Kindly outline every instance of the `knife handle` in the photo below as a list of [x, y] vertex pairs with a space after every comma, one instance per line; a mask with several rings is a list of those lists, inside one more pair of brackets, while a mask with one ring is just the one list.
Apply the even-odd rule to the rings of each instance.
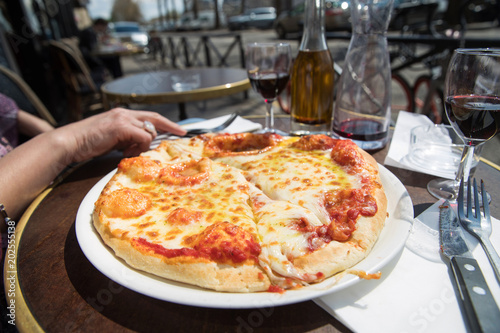
[[451, 265], [454, 276], [456, 280], [465, 311], [469, 320], [470, 328], [473, 332], [498, 332], [500, 327], [500, 311], [485, 280], [481, 270], [476, 260], [471, 258], [455, 256], [451, 258]]

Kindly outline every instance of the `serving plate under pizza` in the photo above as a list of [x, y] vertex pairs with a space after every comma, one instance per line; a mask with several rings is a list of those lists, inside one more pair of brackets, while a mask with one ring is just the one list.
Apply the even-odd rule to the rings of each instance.
[[[90, 262], [102, 273], [119, 284], [144, 295], [163, 300], [186, 305], [217, 308], [254, 308], [276, 306], [290, 304], [309, 300], [350, 287], [360, 281], [359, 276], [348, 274], [342, 274], [329, 278], [322, 282], [295, 290], [288, 290], [283, 293], [264, 292], [250, 293], [237, 293], [217, 292], [177, 282], [156, 276], [133, 268], [115, 255], [112, 249], [105, 245], [98, 233], [93, 226], [92, 215], [94, 204], [105, 186], [117, 170], [114, 170], [104, 177], [89, 191], [79, 207], [76, 219], [76, 233], [79, 244], [83, 252]], [[377, 242], [368, 256], [352, 268], [369, 273], [376, 273], [402, 251], [410, 230], [413, 218], [413, 207], [410, 197], [402, 183], [387, 169], [379, 165], [380, 175], [388, 200], [388, 218]]]

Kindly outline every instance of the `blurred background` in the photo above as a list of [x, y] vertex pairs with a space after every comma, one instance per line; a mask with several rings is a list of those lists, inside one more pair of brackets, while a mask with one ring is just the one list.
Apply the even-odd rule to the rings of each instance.
[[[60, 125], [69, 121], [67, 110], [71, 102], [66, 83], [49, 48], [50, 41], [77, 39], [81, 31], [91, 26], [94, 19], [103, 18], [109, 21], [109, 34], [124, 43], [132, 43], [144, 50], [137, 55], [119, 58], [125, 75], [146, 71], [197, 66], [218, 66], [243, 67], [243, 47], [245, 43], [257, 41], [289, 41], [296, 55], [303, 27], [304, 0], [48, 0], [0, 0], [0, 64], [18, 74], [41, 100]], [[500, 46], [499, 27], [500, 0], [395, 0], [388, 33], [393, 73], [393, 111], [405, 110], [426, 113], [434, 122], [447, 122], [442, 116], [442, 78], [451, 50], [459, 46]], [[329, 48], [336, 64], [341, 68], [349, 42], [350, 24], [350, 0], [325, 0], [325, 26]], [[201, 103], [187, 103], [188, 116], [208, 118], [232, 112], [235, 108], [244, 115], [264, 114], [264, 108], [259, 97], [250, 90], [247, 96], [229, 97]], [[421, 109], [424, 97], [420, 96], [419, 89], [435, 81], [434, 108], [426, 111]], [[130, 105], [129, 107], [155, 110], [174, 120], [177, 116], [177, 105]], [[485, 155], [500, 165], [499, 137], [487, 143]], [[215, 60], [207, 61], [201, 54], [213, 53]]]

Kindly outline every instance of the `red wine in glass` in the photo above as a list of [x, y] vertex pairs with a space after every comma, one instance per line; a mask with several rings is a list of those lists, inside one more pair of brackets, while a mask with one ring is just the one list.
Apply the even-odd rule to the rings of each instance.
[[336, 126], [333, 129], [334, 132], [341, 137], [348, 138], [352, 140], [367, 141], [373, 141], [380, 140], [386, 138], [388, 134], [387, 130], [384, 130], [384, 124], [380, 122], [374, 120], [362, 119], [349, 119], [340, 123], [337, 130]]
[[445, 104], [445, 108], [451, 125], [458, 131], [459, 131], [465, 140], [472, 139], [470, 140], [484, 141], [488, 140], [498, 133], [500, 125], [500, 98], [494, 96], [462, 95], [446, 97]]
[[289, 43], [252, 43], [247, 45], [245, 53], [247, 74], [254, 91], [261, 95], [265, 101], [266, 109], [265, 126], [259, 133], [274, 133], [282, 135], [288, 134], [274, 128], [274, 120], [273, 103], [277, 97], [285, 88], [289, 80], [291, 59], [291, 49]]
[[273, 101], [284, 89], [286, 87], [289, 80], [289, 73], [263, 72], [249, 74], [249, 79], [252, 86], [255, 91], [259, 93], [262, 97], [268, 101]]

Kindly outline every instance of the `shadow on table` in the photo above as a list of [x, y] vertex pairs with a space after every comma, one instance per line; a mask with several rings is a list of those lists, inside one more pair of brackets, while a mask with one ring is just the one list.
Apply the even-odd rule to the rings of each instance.
[[[300, 315], [302, 307], [301, 303], [273, 308], [247, 309], [216, 309], [186, 306], [155, 299], [135, 292], [116, 283], [99, 272], [86, 258], [80, 248], [76, 237], [75, 224], [73, 224], [67, 235], [64, 254], [66, 270], [69, 278], [83, 304], [78, 312], [67, 314], [65, 321], [71, 326], [70, 330], [84, 330], [90, 327], [103, 327], [107, 330], [130, 329], [136, 331], [144, 331], [151, 332], [168, 330], [178, 332], [191, 332], [203, 327], [203, 331], [215, 331], [225, 327], [228, 331], [247, 332], [252, 332], [256, 330], [263, 332], [289, 332], [309, 330], [325, 327], [343, 327], [333, 317], [318, 307], [317, 311], [309, 312], [307, 319]], [[346, 327], [342, 332], [350, 332]], [[307, 306], [317, 307], [314, 303]]]

